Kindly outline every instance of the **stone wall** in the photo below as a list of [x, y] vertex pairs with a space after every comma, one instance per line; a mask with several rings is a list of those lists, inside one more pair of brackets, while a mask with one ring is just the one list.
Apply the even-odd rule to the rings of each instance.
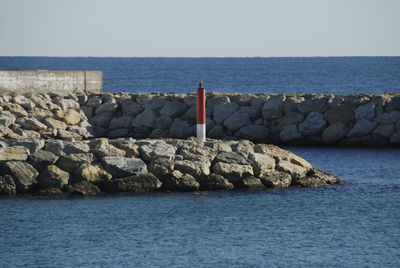
[[7, 71], [0, 71], [0, 92], [18, 92], [21, 94], [31, 92], [53, 92], [57, 91], [62, 93], [71, 92], [78, 90], [91, 93], [101, 93], [102, 87], [102, 71], [50, 71], [46, 70], [18, 71]]
[[[282, 95], [268, 94], [235, 94], [207, 93], [207, 137], [225, 139], [246, 139], [256, 142], [280, 144], [360, 146], [398, 146], [400, 142], [400, 94], [389, 94], [371, 95], [363, 94], [341, 95], [305, 94], [286, 94]], [[131, 94], [123, 93], [88, 95], [81, 93], [63, 95], [52, 93], [46, 94], [2, 95], [0, 99], [0, 139], [20, 140], [29, 138], [36, 139], [50, 139], [79, 140], [100, 137], [114, 138], [131, 137], [135, 139], [149, 138], [185, 138], [196, 135], [196, 94]]]

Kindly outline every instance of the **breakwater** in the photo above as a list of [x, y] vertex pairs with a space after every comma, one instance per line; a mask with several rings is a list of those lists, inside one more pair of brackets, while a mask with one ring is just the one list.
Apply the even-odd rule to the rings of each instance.
[[[400, 142], [400, 94], [356, 95], [290, 94], [281, 95], [267, 94], [232, 94], [208, 93], [206, 103], [207, 138], [230, 140], [245, 139], [255, 142], [282, 144], [353, 146], [398, 146]], [[2, 139], [49, 138], [82, 140], [95, 137], [144, 139], [145, 138], [187, 138], [196, 135], [196, 94], [128, 94], [124, 93], [104, 94], [85, 94], [79, 90], [76, 94], [71, 93], [64, 95], [52, 93], [48, 94], [3, 95], [0, 97], [1, 125], [0, 135]]]

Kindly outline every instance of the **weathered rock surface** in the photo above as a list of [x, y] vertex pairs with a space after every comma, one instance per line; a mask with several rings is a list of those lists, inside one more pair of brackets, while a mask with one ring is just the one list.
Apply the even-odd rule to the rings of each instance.
[[45, 188], [61, 188], [65, 185], [68, 184], [69, 177], [70, 177], [69, 173], [62, 170], [56, 166], [54, 165], [48, 165], [42, 172], [37, 179], [38, 179], [39, 185], [40, 187]]
[[147, 167], [143, 160], [136, 158], [130, 158], [114, 156], [107, 156], [102, 159], [102, 163], [106, 171], [111, 174], [114, 178], [118, 178], [146, 173], [147, 173]]
[[29, 164], [23, 161], [9, 161], [4, 163], [1, 171], [2, 175], [11, 175], [16, 186], [17, 191], [22, 193], [32, 191], [37, 181], [36, 177], [38, 176], [38, 171]]

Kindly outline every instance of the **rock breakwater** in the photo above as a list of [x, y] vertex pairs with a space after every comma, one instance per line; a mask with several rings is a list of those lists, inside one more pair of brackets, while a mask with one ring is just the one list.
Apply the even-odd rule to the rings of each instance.
[[[256, 142], [278, 144], [324, 145], [347, 146], [400, 146], [400, 94], [356, 94], [350, 95], [304, 94], [242, 94], [208, 93], [207, 98], [207, 137], [228, 140], [246, 139]], [[178, 138], [185, 139], [195, 135], [196, 121], [196, 96], [192, 94], [133, 94], [121, 93], [88, 95], [82, 93], [63, 95], [55, 94], [0, 95], [0, 139], [13, 140], [40, 139], [82, 140], [98, 137], [143, 139], [148, 138]]]
[[209, 139], [203, 144], [194, 139], [143, 139], [121, 138], [115, 139], [95, 138], [82, 141], [45, 140], [2, 141], [0, 151], [0, 195], [31, 194], [46, 195], [61, 194], [93, 195], [102, 193], [129, 192], [174, 191], [253, 189], [273, 188], [295, 186], [307, 187], [341, 183], [339, 178], [313, 167], [305, 160], [290, 152], [269, 144], [255, 144], [247, 140], [225, 141]]

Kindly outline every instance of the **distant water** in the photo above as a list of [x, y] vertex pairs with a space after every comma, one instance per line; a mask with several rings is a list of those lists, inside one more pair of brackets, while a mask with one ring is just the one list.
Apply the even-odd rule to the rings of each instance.
[[346, 180], [346, 184], [319, 188], [301, 188], [248, 192], [209, 192], [198, 195], [191, 193], [150, 194], [85, 198], [0, 199], [0, 266], [5, 267], [204, 267], [400, 267], [400, 155], [398, 149], [303, 148], [288, 148], [309, 160], [314, 166], [330, 171]]
[[207, 91], [260, 93], [269, 92], [279, 93], [292, 92], [349, 94], [354, 93], [369, 93], [400, 92], [400, 57], [322, 57], [300, 58], [91, 58], [19, 57], [0, 57], [0, 70], [16, 70], [37, 69], [60, 70], [103, 70], [103, 88], [105, 92], [180, 92], [185, 93], [195, 91], [199, 81], [203, 81]]

